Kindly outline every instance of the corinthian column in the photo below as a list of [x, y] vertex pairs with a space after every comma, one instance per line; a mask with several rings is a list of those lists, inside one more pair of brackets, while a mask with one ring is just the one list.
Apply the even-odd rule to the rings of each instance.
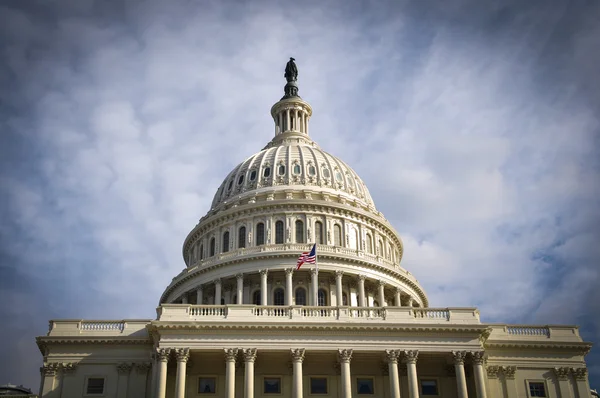
[[395, 301], [394, 305], [398, 307], [402, 306], [401, 305], [401, 294], [402, 290], [400, 288], [396, 288], [395, 295]]
[[226, 390], [225, 394], [226, 398], [235, 398], [235, 366], [238, 349], [224, 349], [226, 362]]
[[177, 370], [175, 390], [175, 398], [185, 398], [185, 390], [186, 370], [187, 362], [189, 358], [189, 348], [181, 348], [175, 350], [176, 357], [177, 361]]
[[171, 350], [163, 348], [157, 350], [158, 360], [159, 362], [158, 377], [157, 398], [165, 398], [166, 394], [167, 374], [167, 364], [169, 356]]
[[337, 306], [339, 307], [344, 305], [343, 302], [342, 278], [344, 272], [340, 270], [336, 270], [335, 272], [336, 282], [336, 294]]
[[385, 286], [385, 282], [383, 281], [379, 281], [378, 285], [379, 291], [379, 301], [380, 307], [384, 307], [385, 299], [385, 290], [384, 292]]
[[342, 398], [352, 398], [351, 384], [351, 380], [350, 363], [353, 351], [352, 349], [338, 349], [338, 358], [341, 366], [342, 386]]
[[244, 357], [245, 365], [245, 379], [244, 398], [254, 398], [254, 365], [256, 358], [257, 352], [257, 348], [249, 348], [247, 349], [243, 349], [242, 352]]
[[365, 284], [364, 284], [366, 277], [365, 275], [359, 275], [358, 278], [359, 299], [359, 306], [362, 307], [366, 307], [365, 288]]
[[418, 350], [405, 350], [404, 355], [405, 361], [407, 365], [407, 370], [409, 393], [409, 398], [419, 398], [419, 393], [417, 373], [416, 364], [418, 356]]
[[315, 268], [311, 268], [310, 273], [311, 271], [312, 285], [313, 306], [318, 306], [318, 270]]
[[484, 357], [484, 351], [478, 351], [476, 352], [471, 352], [473, 363], [475, 377], [475, 381], [477, 394], [477, 398], [487, 398], [485, 386], [485, 379], [483, 367]]
[[215, 299], [214, 305], [221, 305], [221, 279], [216, 279], [215, 281], [214, 279], [215, 289]]
[[290, 306], [293, 304], [293, 288], [292, 277], [294, 270], [294, 268], [287, 268], [286, 270], [285, 268], [286, 275], [286, 279], [285, 300], [285, 305]]
[[236, 304], [243, 304], [243, 273], [242, 275], [241, 273], [236, 275], [237, 283], [237, 300]]
[[400, 350], [385, 350], [386, 358], [388, 363], [388, 367], [390, 383], [390, 392], [391, 398], [400, 398], [400, 388], [398, 368], [398, 360], [400, 356]]
[[454, 360], [455, 372], [457, 384], [458, 398], [468, 398], [466, 381], [464, 365], [464, 361], [466, 357], [466, 351], [452, 351], [453, 358]]
[[291, 355], [293, 363], [293, 385], [292, 398], [303, 398], [303, 372], [302, 365], [305, 353], [305, 349], [291, 349]]
[[264, 270], [259, 270], [259, 271], [261, 278], [261, 305], [267, 305], [267, 280], [268, 270], [266, 269], [262, 269]]

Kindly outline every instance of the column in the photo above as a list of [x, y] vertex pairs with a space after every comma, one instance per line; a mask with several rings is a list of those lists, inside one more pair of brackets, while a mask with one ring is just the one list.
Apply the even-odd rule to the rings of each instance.
[[267, 305], [267, 280], [268, 270], [266, 269], [262, 269], [264, 270], [259, 270], [259, 271], [261, 278], [261, 305]]
[[384, 307], [385, 305], [385, 282], [381, 280], [380, 280], [378, 284], [379, 295], [379, 299], [380, 307]]
[[241, 273], [236, 275], [237, 285], [237, 300], [236, 304], [240, 304], [239, 305], [243, 304], [243, 273], [242, 275]]
[[148, 371], [151, 369], [152, 365], [150, 362], [141, 362], [134, 365], [135, 371], [132, 373], [136, 375], [135, 376], [132, 381], [130, 381], [131, 388], [128, 389], [131, 391], [139, 391], [143, 396], [152, 397], [152, 387], [148, 382]]
[[587, 368], [583, 367], [578, 368], [572, 368], [570, 369], [575, 379], [577, 389], [578, 397], [583, 398], [591, 398], [590, 386], [587, 377]]
[[244, 394], [244, 398], [254, 398], [254, 365], [256, 358], [257, 352], [257, 348], [242, 349], [245, 363], [245, 379]]
[[398, 360], [400, 356], [400, 350], [385, 350], [388, 366], [390, 385], [390, 398], [400, 398], [400, 388], [398, 368]]
[[404, 356], [407, 367], [408, 386], [409, 392], [409, 398], [419, 398], [419, 390], [417, 374], [416, 364], [418, 356], [418, 350], [404, 350]]
[[318, 287], [319, 289], [318, 282], [318, 270], [315, 268], [311, 268], [310, 272], [311, 272], [312, 285], [313, 291], [312, 290], [313, 301], [312, 305], [314, 306], [318, 306]]
[[359, 275], [358, 278], [359, 298], [359, 306], [362, 307], [366, 307], [365, 292], [365, 284], [364, 284], [366, 277], [365, 275]]
[[117, 398], [126, 398], [127, 396], [128, 383], [129, 375], [131, 371], [132, 367], [132, 363], [119, 363], [117, 366], [118, 377], [117, 386]]
[[338, 349], [338, 359], [340, 363], [341, 367], [341, 374], [342, 378], [341, 389], [342, 394], [341, 395], [342, 398], [351, 398], [352, 396], [351, 382], [350, 361], [352, 356], [353, 350], [351, 349]]
[[235, 398], [235, 366], [238, 349], [232, 348], [234, 349], [224, 349], [226, 362], [226, 379], [225, 398]]
[[285, 300], [285, 304], [289, 306], [293, 305], [293, 288], [292, 277], [294, 270], [294, 268], [287, 268], [286, 270], [285, 268], [286, 275], [286, 279]]
[[457, 384], [458, 398], [468, 398], [467, 389], [466, 379], [464, 365], [464, 361], [466, 357], [466, 351], [452, 351], [452, 354], [454, 362], [456, 379]]
[[343, 306], [343, 295], [342, 282], [343, 274], [344, 272], [340, 270], [336, 270], [335, 272], [336, 284], [336, 294], [337, 306]]
[[186, 370], [187, 362], [189, 358], [189, 348], [181, 348], [175, 350], [176, 357], [177, 361], [177, 369], [175, 391], [175, 398], [185, 398], [185, 390]]
[[151, 387], [150, 385], [151, 392], [150, 397], [152, 398], [156, 398], [157, 394], [158, 376], [158, 368], [159, 364], [157, 352], [153, 352], [151, 357], [152, 359], [152, 372]]
[[215, 281], [214, 279], [215, 288], [215, 292], [214, 305], [221, 305], [222, 292], [221, 285], [221, 279], [216, 279]]
[[516, 370], [516, 366], [503, 366], [502, 371], [505, 377], [505, 388], [508, 397], [518, 397], [517, 387], [515, 379]]
[[293, 383], [292, 398], [303, 398], [303, 372], [302, 365], [305, 353], [305, 349], [301, 348], [302, 349], [291, 349], [291, 354], [293, 365]]
[[402, 291], [400, 288], [396, 288], [395, 295], [395, 306], [400, 307], [401, 305], [401, 295]]
[[495, 397], [502, 396], [502, 390], [500, 385], [500, 381], [498, 378], [498, 374], [500, 371], [501, 367], [496, 365], [488, 366], [487, 365], [486, 369], [488, 380], [488, 392], [491, 397]]
[[411, 296], [410, 295], [408, 301], [407, 306], [412, 308], [413, 306], [413, 297]]
[[487, 396], [485, 386], [485, 379], [483, 367], [484, 357], [484, 351], [477, 351], [475, 352], [471, 352], [473, 362], [473, 366], [476, 386], [477, 398], [486, 398]]
[[286, 123], [287, 121], [286, 127], [286, 131], [290, 131], [291, 130], [290, 119], [290, 109], [286, 109]]
[[301, 129], [299, 128], [300, 122], [298, 116], [298, 111], [299, 110], [295, 109], [295, 123], [294, 130], [298, 131]]
[[182, 304], [188, 304], [188, 302], [187, 291], [182, 297]]
[[166, 396], [167, 369], [167, 363], [169, 358], [170, 350], [163, 348], [157, 350], [158, 359], [159, 363], [158, 375], [157, 398], [165, 398]]
[[197, 287], [196, 294], [196, 304], [198, 305], [202, 305], [203, 303], [203, 289], [202, 285], [200, 285]]
[[568, 367], [557, 367], [553, 369], [555, 375], [558, 380], [559, 389], [561, 398], [566, 398], [570, 397], [569, 375], [570, 371]]
[[57, 386], [57, 382], [56, 377], [58, 373], [59, 369], [59, 363], [45, 363], [40, 369], [42, 377], [42, 384], [40, 390], [40, 397], [49, 397], [58, 395], [55, 389]]

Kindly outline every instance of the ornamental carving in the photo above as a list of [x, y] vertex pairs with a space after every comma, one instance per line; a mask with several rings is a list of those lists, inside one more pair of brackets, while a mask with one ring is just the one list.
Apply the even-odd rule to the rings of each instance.
[[55, 376], [58, 372], [60, 365], [59, 363], [47, 363], [40, 367], [40, 371], [43, 376]]
[[255, 348], [245, 348], [247, 349], [242, 349], [242, 353], [245, 362], [255, 362], [257, 355], [257, 349]]
[[583, 367], [579, 368], [571, 368], [572, 373], [576, 380], [583, 381], [585, 381], [587, 376], [587, 368]]
[[312, 268], [311, 267], [310, 272], [312, 276], [317, 275], [318, 275], [318, 270], [316, 268]]
[[158, 348], [156, 354], [157, 352], [158, 360], [161, 362], [168, 362], [171, 349], [163, 348], [159, 349]]
[[498, 375], [502, 367], [494, 365], [492, 366], [487, 366], [487, 368], [486, 369], [488, 378], [498, 378]]
[[137, 363], [134, 365], [137, 372], [141, 374], [145, 374], [146, 373], [152, 368], [152, 364], [149, 362], [143, 362], [141, 363]]
[[399, 350], [385, 350], [386, 359], [388, 363], [398, 364], [397, 363], [401, 356], [401, 351]]
[[404, 350], [404, 359], [405, 363], [416, 364], [418, 357], [418, 351], [416, 350]]
[[467, 355], [467, 352], [465, 351], [452, 351], [452, 354], [455, 365], [456, 364], [464, 365], [464, 362]]
[[61, 370], [66, 374], [70, 374], [74, 373], [78, 364], [76, 363], [62, 363], [61, 366]]
[[507, 379], [513, 379], [515, 378], [515, 374], [517, 369], [516, 366], [503, 366], [502, 369], [503, 374], [504, 374]]
[[344, 272], [343, 270], [336, 270], [335, 273], [336, 278], [340, 278], [340, 280], [343, 276]]
[[243, 281], [243, 279], [244, 275], [242, 273], [238, 273], [237, 275], [236, 273], [236, 278], [239, 282], [240, 280]]
[[175, 350], [175, 354], [177, 359], [177, 362], [187, 362], [189, 358], [190, 353], [189, 348], [180, 348]]
[[303, 348], [299, 348], [301, 349], [291, 349], [291, 356], [294, 362], [303, 362], [305, 354], [305, 349]]
[[556, 377], [560, 380], [567, 380], [570, 372], [570, 369], [567, 367], [555, 367], [553, 370]]
[[224, 350], [225, 358], [227, 362], [235, 362], [238, 353], [238, 349], [236, 348], [225, 348]]
[[483, 351], [473, 351], [475, 352], [471, 352], [472, 359], [474, 364], [483, 364], [485, 360], [485, 352]]
[[353, 351], [352, 349], [339, 349], [338, 352], [338, 359], [340, 363], [349, 363], [351, 359]]
[[261, 276], [262, 277], [266, 277], [268, 274], [268, 269], [261, 269], [263, 270], [259, 270], [259, 272]]
[[117, 370], [119, 375], [128, 375], [130, 372], [133, 366], [131, 363], [121, 363], [117, 364]]

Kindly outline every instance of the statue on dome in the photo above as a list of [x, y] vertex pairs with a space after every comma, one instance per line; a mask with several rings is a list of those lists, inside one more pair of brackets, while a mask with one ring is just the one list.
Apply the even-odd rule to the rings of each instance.
[[289, 58], [291, 59], [287, 62], [284, 75], [288, 83], [289, 82], [297, 81], [298, 72], [296, 64], [294, 63], [295, 59], [292, 57]]

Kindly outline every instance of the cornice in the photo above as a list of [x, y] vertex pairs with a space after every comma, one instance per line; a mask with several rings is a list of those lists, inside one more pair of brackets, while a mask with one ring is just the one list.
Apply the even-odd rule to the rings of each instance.
[[35, 339], [40, 352], [44, 355], [47, 347], [54, 345], [83, 344], [106, 345], [152, 345], [152, 340], [148, 338], [136, 338], [115, 336], [107, 337], [82, 336], [78, 337], [70, 336], [56, 336], [54, 337], [42, 336]]
[[548, 349], [565, 350], [576, 351], [584, 356], [588, 354], [593, 345], [591, 342], [558, 342], [546, 341], [542, 342], [530, 341], [496, 341], [485, 343], [485, 348], [514, 349]]

